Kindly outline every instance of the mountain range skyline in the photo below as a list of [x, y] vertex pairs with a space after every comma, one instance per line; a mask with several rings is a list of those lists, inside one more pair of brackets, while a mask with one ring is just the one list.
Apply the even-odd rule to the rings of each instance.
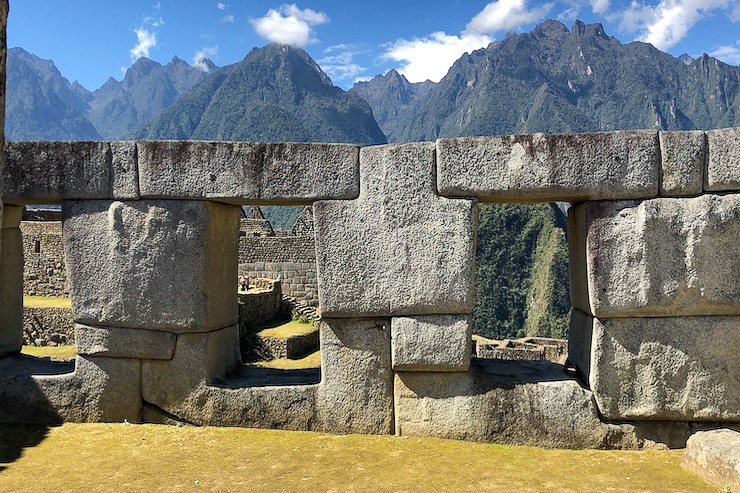
[[19, 46], [45, 59], [52, 59], [63, 73], [90, 90], [101, 87], [110, 76], [120, 79], [134, 60], [145, 57], [163, 64], [176, 56], [206, 71], [207, 67], [200, 62], [207, 58], [222, 67], [239, 61], [254, 47], [273, 41], [304, 48], [323, 68], [337, 86], [347, 89], [357, 82], [395, 69], [412, 82], [439, 81], [455, 60], [494, 41], [500, 41], [510, 32], [522, 34], [547, 19], [560, 20], [570, 27], [577, 18], [587, 24], [600, 23], [623, 42], [643, 40], [676, 57], [685, 53], [695, 58], [705, 53], [734, 65], [740, 63], [740, 38], [737, 27], [740, 16], [740, 0], [513, 0], [446, 2], [440, 0], [400, 2], [347, 3], [312, 0], [298, 4], [278, 4], [265, 0], [255, 0], [248, 3], [200, 2], [183, 7], [172, 0], [135, 0], [115, 3], [81, 0], [72, 4], [47, 0], [26, 0], [12, 3], [8, 27], [8, 46]]

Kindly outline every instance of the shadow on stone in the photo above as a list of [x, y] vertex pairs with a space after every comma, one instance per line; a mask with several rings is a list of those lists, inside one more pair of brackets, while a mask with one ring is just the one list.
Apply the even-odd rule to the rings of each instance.
[[321, 380], [321, 368], [295, 369], [287, 370], [279, 369], [265, 368], [254, 366], [242, 366], [234, 374], [230, 375], [226, 378], [212, 383], [211, 386], [217, 387], [234, 389], [252, 387], [306, 385], [318, 384]]

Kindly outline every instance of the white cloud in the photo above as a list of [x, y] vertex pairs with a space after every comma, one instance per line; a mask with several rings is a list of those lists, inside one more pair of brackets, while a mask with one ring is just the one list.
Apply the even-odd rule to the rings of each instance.
[[593, 12], [597, 14], [602, 14], [606, 13], [609, 9], [610, 5], [610, 0], [589, 0], [592, 7]]
[[329, 22], [328, 16], [322, 12], [317, 12], [310, 9], [300, 9], [294, 4], [280, 6], [279, 10], [270, 9], [264, 17], [250, 20], [256, 32], [261, 36], [269, 41], [303, 47], [316, 40], [313, 35], [313, 27]]
[[347, 50], [348, 45], [335, 45], [324, 50], [325, 53], [335, 53], [339, 50], [344, 49], [347, 51], [342, 51], [334, 55], [326, 56], [316, 61], [321, 67], [330, 77], [333, 81], [344, 81], [349, 79], [354, 80], [368, 69], [354, 62], [354, 58], [355, 52]]
[[435, 32], [423, 38], [416, 38], [409, 40], [400, 39], [393, 43], [382, 56], [383, 58], [405, 63], [399, 70], [410, 82], [421, 82], [428, 79], [437, 82], [446, 74], [453, 63], [465, 53], [487, 46], [492, 40], [487, 35], [468, 33], [464, 33], [459, 36], [449, 35], [443, 32]]
[[726, 63], [734, 65], [740, 65], [740, 39], [735, 45], [722, 46], [710, 53], [711, 56], [719, 59]]
[[164, 20], [160, 17], [159, 18], [151, 17], [148, 16], [143, 18], [143, 23], [151, 25], [153, 27], [159, 27], [165, 24]]
[[157, 45], [156, 34], [149, 31], [145, 27], [141, 27], [134, 30], [137, 36], [137, 43], [135, 47], [130, 50], [131, 57], [134, 61], [141, 57], [148, 57], [151, 49]]
[[209, 67], [204, 60], [208, 57], [215, 56], [218, 52], [218, 47], [205, 47], [195, 53], [192, 62], [192, 66], [201, 70], [205, 72], [209, 72]]
[[468, 32], [483, 34], [488, 34], [500, 31], [514, 29], [543, 19], [553, 7], [553, 3], [547, 3], [530, 10], [527, 9], [526, 0], [498, 0], [489, 3], [469, 22], [466, 28]]
[[679, 42], [688, 33], [689, 29], [706, 15], [717, 9], [727, 7], [731, 0], [661, 0], [657, 6], [649, 6], [634, 0], [631, 4], [622, 14], [620, 29], [630, 32], [638, 32], [638, 39], [645, 42], [650, 43], [660, 50], [667, 50]]
[[217, 3], [217, 8], [220, 10], [224, 10], [229, 6], [224, 3], [220, 2]]
[[160, 2], [158, 0], [157, 2], [153, 4], [153, 8], [156, 10], [160, 10], [161, 6]]
[[225, 16], [224, 16], [221, 21], [221, 22], [226, 23], [234, 23], [236, 18], [235, 19], [235, 15], [230, 14]]
[[737, 2], [734, 7], [730, 15], [730, 18], [732, 22], [736, 22], [740, 21], [740, 2]]

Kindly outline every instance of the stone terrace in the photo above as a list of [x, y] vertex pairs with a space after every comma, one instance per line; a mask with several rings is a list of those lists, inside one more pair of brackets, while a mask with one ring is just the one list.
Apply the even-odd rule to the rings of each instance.
[[[7, 143], [4, 173], [0, 287], [0, 422], [149, 421], [327, 431], [337, 433], [401, 434], [565, 447], [635, 448], [657, 444], [682, 445], [696, 427], [740, 426], [740, 154], [740, 128], [702, 132], [627, 131], [591, 134], [482, 137], [361, 148], [338, 144], [186, 142]], [[569, 233], [573, 311], [568, 348], [574, 371], [549, 362], [471, 361], [471, 312], [478, 202], [537, 202], [570, 200]], [[264, 385], [265, 378], [239, 362], [236, 286], [240, 205], [313, 205], [321, 319], [322, 381], [312, 385]], [[22, 245], [19, 227], [21, 204], [62, 204], [64, 243], [78, 347], [75, 369], [18, 356], [22, 332]]]

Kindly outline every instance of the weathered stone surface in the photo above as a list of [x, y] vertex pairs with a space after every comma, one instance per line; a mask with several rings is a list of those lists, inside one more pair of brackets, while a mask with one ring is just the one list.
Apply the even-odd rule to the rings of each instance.
[[[20, 352], [23, 342], [23, 253], [21, 233], [19, 228], [1, 228], [0, 253], [0, 357], [6, 355]], [[6, 219], [12, 217], [11, 207], [5, 206]]]
[[590, 313], [591, 310], [589, 301], [588, 286], [588, 271], [586, 263], [587, 255], [585, 217], [585, 207], [572, 206], [568, 209], [567, 224], [567, 238], [569, 250], [569, 284], [571, 304], [573, 308], [581, 311]]
[[23, 423], [59, 423], [64, 421], [81, 422], [138, 422], [141, 418], [140, 360], [78, 356], [75, 364], [50, 362], [46, 360], [19, 355], [0, 359], [0, 422]]
[[132, 329], [112, 327], [95, 327], [75, 324], [75, 341], [78, 355], [101, 356], [112, 358], [127, 358], [167, 360], [172, 359], [175, 350], [176, 334], [151, 330]]
[[615, 425], [602, 423], [590, 392], [582, 387], [562, 366], [543, 361], [509, 361], [475, 360], [467, 373], [434, 373], [398, 372], [395, 379], [395, 401], [396, 433], [405, 436], [423, 436], [525, 445], [567, 448], [638, 448], [655, 445], [656, 435], [649, 440], [632, 425]]
[[679, 131], [665, 132], [659, 132], [660, 147], [662, 159], [662, 180], [660, 186], [660, 195], [673, 197], [697, 195], [702, 193], [707, 152], [706, 134], [702, 131]]
[[323, 316], [344, 317], [467, 313], [472, 310], [472, 279], [477, 207], [474, 200], [450, 199], [436, 196], [434, 182], [434, 143], [417, 143], [413, 144], [362, 147], [360, 155], [361, 185], [360, 197], [353, 201], [321, 201], [314, 204], [314, 211], [320, 304]]
[[204, 201], [69, 201], [63, 205], [63, 234], [75, 321], [86, 325], [154, 329], [177, 333], [208, 331], [237, 323], [236, 272], [239, 207]]
[[707, 191], [735, 191], [740, 190], [740, 128], [729, 128], [717, 130], [711, 130], [707, 132], [708, 148], [709, 152], [707, 168], [706, 181], [704, 188]]
[[437, 170], [437, 183], [440, 194], [447, 196], [476, 196], [482, 201], [500, 202], [541, 201], [571, 201], [638, 198], [651, 198], [657, 196], [659, 185], [659, 151], [657, 131], [620, 131], [618, 132], [556, 135], [538, 134], [442, 139], [437, 140], [438, 163]]
[[242, 204], [247, 203], [273, 204], [278, 205], [307, 204], [320, 199], [350, 199], [357, 196], [359, 187], [358, 168], [358, 146], [345, 144], [303, 143], [257, 143], [178, 141], [143, 141], [137, 143], [140, 187], [142, 198], [179, 198], [200, 199], [205, 198]]
[[582, 204], [584, 226], [587, 236], [586, 247], [590, 308], [577, 307], [601, 318], [621, 317], [721, 315], [739, 315], [740, 309], [740, 195], [705, 195], [687, 199], [657, 199], [640, 202], [595, 202]]
[[394, 317], [391, 321], [392, 360], [394, 371], [465, 371], [469, 368], [472, 348], [472, 335], [471, 320], [469, 315], [428, 315], [408, 317]]
[[110, 143], [111, 159], [111, 170], [112, 186], [110, 198], [117, 200], [137, 200], [140, 198], [138, 176], [137, 151], [136, 142], [132, 141], [118, 141]]
[[719, 429], [715, 430], [695, 432], [687, 441], [685, 454], [681, 464], [683, 468], [701, 477], [708, 482], [719, 488], [729, 487], [731, 491], [740, 491], [740, 432], [728, 429]]
[[219, 426], [240, 426], [347, 433], [389, 434], [393, 429], [393, 409], [389, 319], [351, 320], [324, 319], [321, 324], [322, 378], [319, 385], [296, 385], [301, 376], [293, 379], [294, 372], [272, 372], [273, 379], [248, 367], [243, 367], [223, 379], [223, 372], [210, 371], [215, 361], [218, 370], [228, 368], [234, 357], [230, 351], [236, 346], [236, 335], [232, 334], [225, 343], [219, 343], [214, 351], [212, 341], [206, 340], [211, 334], [184, 334], [178, 336], [178, 346], [172, 362], [143, 361], [144, 400], [180, 421]]
[[576, 369], [583, 382], [588, 383], [588, 379], [590, 372], [592, 340], [593, 330], [593, 317], [577, 309], [571, 309], [570, 320], [568, 335], [568, 360]]
[[[602, 320], [594, 318], [592, 339], [590, 370], [588, 380], [601, 413], [605, 418], [614, 420], [647, 419], [689, 421], [740, 421], [740, 359], [737, 355], [740, 344], [740, 317], [680, 317], [676, 318], [615, 319]], [[589, 337], [584, 329], [583, 338]]]
[[105, 142], [9, 142], [5, 144], [6, 156], [6, 163], [3, 175], [4, 180], [2, 197], [4, 202], [19, 204], [57, 204], [66, 199], [107, 199], [110, 195], [110, 163], [109, 144]]
[[0, 224], [2, 225], [2, 229], [11, 228], [18, 228], [21, 222], [23, 207], [6, 204], [0, 206], [0, 211], [2, 211], [0, 215]]

